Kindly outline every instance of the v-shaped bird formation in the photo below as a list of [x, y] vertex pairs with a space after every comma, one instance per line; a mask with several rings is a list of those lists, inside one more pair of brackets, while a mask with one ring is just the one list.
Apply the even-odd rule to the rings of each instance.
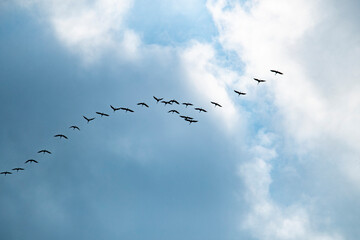
[[[172, 114], [176, 113], [179, 117], [183, 119], [190, 124], [199, 122], [192, 117], [183, 115], [180, 114], [180, 110], [172, 109], [167, 112]], [[164, 103], [164, 106], [171, 105], [179, 105], [181, 104], [177, 100], [173, 99], [167, 101], [161, 98], [154, 96], [153, 97], [158, 105], [159, 102]], [[135, 111], [127, 107], [115, 107], [111, 105], [110, 106], [114, 113], [119, 110], [125, 111], [125, 113], [129, 112], [134, 114]], [[194, 110], [200, 113], [207, 113], [208, 111], [201, 107], [194, 107]], [[56, 138], [68, 140], [69, 139], [66, 135], [62, 134], [57, 134], [53, 136]], [[28, 159], [23, 163], [28, 165], [29, 164], [38, 163], [38, 161], [34, 159]], [[46, 149], [43, 149], [36, 152], [42, 154], [52, 154], [52, 152]], [[215, 108], [222, 108], [223, 106], [216, 102], [210, 100], [210, 104], [214, 105]], [[144, 102], [140, 102], [136, 104], [141, 107], [149, 108], [150, 106]], [[110, 114], [102, 112], [94, 112], [102, 117], [104, 116], [106, 117], [110, 117]], [[89, 123], [95, 119], [95, 117], [91, 117], [83, 116], [84, 119]], [[190, 106], [194, 106], [193, 103], [187, 102], [183, 102], [181, 105], [183, 105], [187, 108]], [[243, 96], [247, 93], [236, 90], [233, 91], [238, 95], [236, 96]], [[263, 79], [253, 78], [258, 84], [267, 82]], [[17, 167], [12, 169], [12, 170], [17, 172], [25, 170], [25, 168]], [[12, 172], [8, 171], [2, 171], [0, 174], [3, 174], [4, 176], [12, 174]], [[68, 128], [80, 131], [80, 127], [73, 125]], [[278, 75], [283, 75], [283, 73], [277, 70], [269, 70], [276, 74], [274, 75], [280, 74]]]

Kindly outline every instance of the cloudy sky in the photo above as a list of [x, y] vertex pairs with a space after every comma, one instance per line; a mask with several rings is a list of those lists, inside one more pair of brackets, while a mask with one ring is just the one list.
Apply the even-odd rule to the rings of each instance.
[[[153, 0], [4, 0], [0, 4], [0, 171], [13, 171], [12, 175], [0, 175], [0, 233], [3, 239], [146, 239], [233, 240], [237, 239], [260, 240], [356, 240], [360, 234], [360, 72], [360, 2], [355, 0], [336, 1], [332, 0]], [[208, 113], [198, 113], [193, 107], [156, 105], [153, 95], [169, 100], [174, 99], [207, 109]], [[167, 113], [171, 109], [176, 109], [182, 114], [192, 116], [199, 121], [190, 125], [175, 114]], [[135, 113], [112, 112], [110, 104], [116, 107], [130, 107]], [[58, 132], [67, 135], [69, 140], [53, 138]], [[51, 155], [37, 154], [43, 148], [53, 151]], [[107, 112], [111, 117], [99, 117], [95, 111]], [[253, 77], [266, 79], [266, 83], [256, 84]], [[23, 164], [27, 159], [36, 159], [39, 164]], [[274, 75], [269, 69], [279, 69], [284, 75]], [[82, 115], [97, 118], [87, 124]], [[17, 173], [10, 169], [22, 166], [26, 170]], [[234, 89], [245, 92], [247, 96], [236, 96]], [[209, 101], [219, 102], [223, 108], [215, 108]], [[137, 102], [147, 102], [150, 108], [137, 106]], [[68, 129], [72, 125], [80, 126], [80, 131]]]

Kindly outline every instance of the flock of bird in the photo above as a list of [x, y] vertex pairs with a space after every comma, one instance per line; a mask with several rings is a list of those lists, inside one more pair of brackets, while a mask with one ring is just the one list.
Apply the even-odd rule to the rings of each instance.
[[[192, 117], [183, 115], [180, 115], [179, 111], [173, 109], [168, 111], [168, 113], [174, 113], [178, 114], [180, 118], [184, 119], [185, 121], [189, 122], [189, 126], [191, 123], [195, 123], [199, 122]], [[162, 98], [160, 98], [153, 96], [153, 97], [158, 105], [159, 102], [164, 104], [164, 106], [169, 105], [174, 105], [172, 104], [180, 105], [180, 103], [174, 99], [167, 101]], [[110, 104], [110, 108], [115, 112], [121, 110], [128, 112], [134, 113], [134, 110], [128, 108], [122, 107], [115, 107]], [[36, 153], [43, 154], [53, 154], [49, 150], [45, 149], [41, 149]], [[68, 139], [68, 137], [63, 134], [57, 134], [53, 137], [63, 139]], [[37, 163], [39, 162], [33, 159], [29, 159], [25, 161], [25, 164]], [[149, 105], [144, 102], [140, 102], [136, 105], [144, 107], [149, 108]], [[257, 83], [257, 84], [266, 82], [266, 80], [262, 79], [253, 78]], [[199, 111], [199, 113], [204, 112], [208, 111], [200, 107], [196, 107], [193, 109]], [[12, 169], [12, 170], [17, 172], [25, 170], [25, 168], [17, 167]], [[245, 95], [247, 93], [236, 90], [233, 91], [239, 96], [241, 95]], [[83, 116], [84, 119], [89, 123], [95, 119], [95, 117], [90, 118]], [[102, 117], [104, 116], [108, 117], [111, 115], [101, 112], [95, 112]], [[214, 105], [214, 107], [223, 107], [219, 103], [212, 101], [210, 103]], [[193, 104], [188, 102], [181, 103], [187, 108], [190, 106], [193, 106]], [[73, 125], [68, 128], [80, 131], [80, 127]], [[269, 70], [277, 75], [278, 74], [283, 75], [283, 73], [279, 71], [275, 70]], [[0, 173], [0, 174], [7, 175], [13, 173], [9, 171], [4, 171]]]

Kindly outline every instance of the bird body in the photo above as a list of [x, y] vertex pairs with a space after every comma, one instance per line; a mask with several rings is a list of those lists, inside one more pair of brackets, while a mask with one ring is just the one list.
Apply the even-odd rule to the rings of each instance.
[[37, 161], [33, 159], [30, 159], [26, 161], [25, 164], [28, 163], [33, 163], [31, 162], [38, 163]]
[[180, 113], [176, 110], [171, 110], [167, 112], [170, 113], [175, 113], [179, 114]]
[[212, 102], [210, 103], [214, 104], [215, 107], [219, 106], [217, 107], [223, 107], [221, 105], [215, 102]]
[[266, 82], [266, 80], [265, 80], [254, 78], [255, 82], [256, 80], [258, 84], [261, 82]]
[[186, 109], [188, 106], [192, 106], [194, 104], [190, 103], [181, 103], [186, 106]]
[[68, 139], [68, 137], [62, 134], [56, 134], [58, 135], [54, 135], [54, 137], [59, 137], [60, 139], [63, 138]]
[[233, 91], [238, 94], [238, 96], [242, 95], [246, 95], [246, 93], [235, 90]]
[[164, 99], [162, 98], [158, 98], [154, 96], [153, 97], [157, 102], [158, 103], [160, 101]]
[[275, 73], [275, 75], [278, 74], [283, 75], [283, 73], [279, 71], [275, 70], [270, 70], [270, 71]]
[[160, 102], [164, 103], [165, 106], [168, 104], [172, 105], [172, 102], [163, 100], [163, 101]]
[[147, 103], [141, 102], [136, 105], [139, 105], [144, 106], [148, 108], [150, 107], [146, 104]]
[[45, 154], [46, 153], [51, 154], [51, 152], [45, 149], [38, 151], [38, 153], [42, 153]]
[[198, 110], [200, 112], [207, 112], [205, 109], [201, 108], [195, 108], [195, 110]]
[[18, 172], [20, 170], [25, 170], [22, 168], [16, 168], [12, 169], [12, 170], [16, 171], [15, 170]]
[[88, 118], [84, 116], [82, 117], [87, 120], [87, 124], [88, 123], [96, 118]]
[[102, 116], [106, 116], [109, 117], [109, 115], [105, 113], [100, 112], [96, 112], [96, 114], [99, 114], [102, 118]]
[[119, 108], [113, 107], [111, 104], [110, 106], [113, 110], [114, 112], [121, 109], [119, 106]]
[[74, 125], [69, 127], [70, 129], [71, 127], [74, 131], [76, 129], [80, 131], [80, 128], [77, 126]]
[[121, 110], [124, 110], [126, 112], [134, 112], [134, 111], [128, 108], [121, 108]]
[[173, 99], [168, 102], [172, 103], [170, 104], [175, 103], [178, 105], [179, 105], [179, 102], [174, 99]]
[[195, 123], [199, 121], [191, 119], [190, 119], [186, 119], [184, 120], [189, 122], [189, 126], [191, 123]]

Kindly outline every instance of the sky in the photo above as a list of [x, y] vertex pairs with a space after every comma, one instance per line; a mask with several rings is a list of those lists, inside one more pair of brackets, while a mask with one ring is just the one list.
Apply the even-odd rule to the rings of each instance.
[[[164, 239], [285, 240], [357, 240], [360, 233], [360, 144], [360, 80], [360, 28], [360, 1], [310, 0], [155, 0], [150, 2], [143, 0], [5, 0], [0, 3], [0, 125], [0, 172], [10, 171], [14, 174], [0, 176], [0, 234], [6, 239]], [[156, 103], [152, 96], [194, 103], [188, 107]], [[175, 114], [168, 113], [172, 108], [199, 121], [190, 125]], [[135, 113], [115, 112], [109, 106], [132, 108]], [[37, 153], [40, 149], [51, 150], [51, 156]], [[54, 134], [65, 134], [69, 139], [55, 139]], [[94, 121], [87, 123], [82, 116], [95, 117]], [[265, 83], [257, 84], [252, 78], [266, 79]], [[274, 75], [270, 69], [280, 70], [284, 75]], [[196, 112], [194, 106], [206, 109], [206, 113]], [[237, 96], [234, 90], [246, 92], [246, 96]], [[146, 102], [150, 108], [137, 106], [138, 102]], [[107, 113], [109, 117], [100, 117], [95, 111]], [[69, 129], [71, 125], [79, 125], [80, 131]], [[211, 100], [220, 103], [222, 107], [213, 107]], [[29, 159], [36, 159], [39, 163], [23, 163]], [[16, 167], [24, 167], [25, 171], [12, 171]]]

